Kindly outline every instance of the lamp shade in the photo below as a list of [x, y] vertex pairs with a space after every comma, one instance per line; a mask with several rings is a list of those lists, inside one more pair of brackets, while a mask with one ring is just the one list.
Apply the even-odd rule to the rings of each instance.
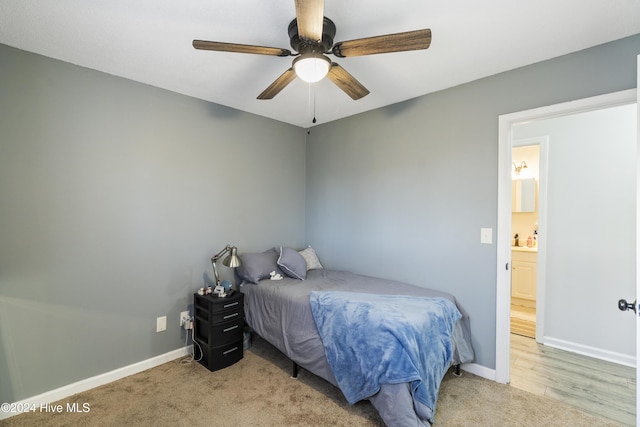
[[230, 250], [230, 254], [223, 260], [223, 265], [233, 268], [239, 267], [241, 264], [240, 258], [237, 255], [237, 249], [234, 245]]
[[331, 65], [331, 61], [325, 55], [314, 53], [307, 53], [296, 58], [293, 62], [293, 67], [297, 76], [306, 82], [313, 83], [322, 80], [327, 74]]

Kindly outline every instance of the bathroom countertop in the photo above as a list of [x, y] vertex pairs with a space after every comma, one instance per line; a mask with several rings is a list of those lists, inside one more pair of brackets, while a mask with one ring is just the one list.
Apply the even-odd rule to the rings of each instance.
[[512, 251], [531, 252], [536, 252], [537, 254], [538, 250], [537, 247], [532, 247], [530, 248], [525, 246], [521, 247], [512, 246]]

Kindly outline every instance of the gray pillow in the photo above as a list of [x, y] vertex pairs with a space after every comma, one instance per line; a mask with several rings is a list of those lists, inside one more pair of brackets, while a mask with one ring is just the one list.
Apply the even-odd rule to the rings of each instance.
[[277, 263], [278, 257], [278, 253], [275, 248], [271, 249], [261, 253], [250, 253], [240, 254], [241, 264], [236, 270], [236, 272], [241, 280], [256, 284], [262, 279], [269, 278], [272, 271], [276, 271], [276, 273], [281, 273], [281, 271], [278, 267]]
[[307, 264], [303, 256], [295, 250], [287, 247], [280, 247], [280, 255], [277, 261], [277, 264], [288, 277], [303, 280], [306, 278]]

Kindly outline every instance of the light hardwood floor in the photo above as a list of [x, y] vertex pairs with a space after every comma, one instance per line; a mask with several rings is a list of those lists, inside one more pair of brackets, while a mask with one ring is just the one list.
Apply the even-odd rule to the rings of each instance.
[[533, 338], [535, 338], [536, 326], [536, 309], [519, 305], [511, 304], [511, 311], [510, 321], [511, 325], [511, 332]]
[[511, 333], [511, 386], [558, 400], [587, 412], [593, 413], [631, 427], [635, 425], [636, 376], [635, 369], [609, 362], [599, 360], [538, 344], [534, 339]]

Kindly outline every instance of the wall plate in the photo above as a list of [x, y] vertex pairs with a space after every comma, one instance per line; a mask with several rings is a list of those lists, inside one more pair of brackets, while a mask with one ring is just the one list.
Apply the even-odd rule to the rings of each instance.
[[167, 316], [157, 317], [156, 328], [156, 332], [161, 332], [166, 330], [167, 324]]
[[486, 244], [492, 244], [492, 228], [481, 228], [481, 243]]

